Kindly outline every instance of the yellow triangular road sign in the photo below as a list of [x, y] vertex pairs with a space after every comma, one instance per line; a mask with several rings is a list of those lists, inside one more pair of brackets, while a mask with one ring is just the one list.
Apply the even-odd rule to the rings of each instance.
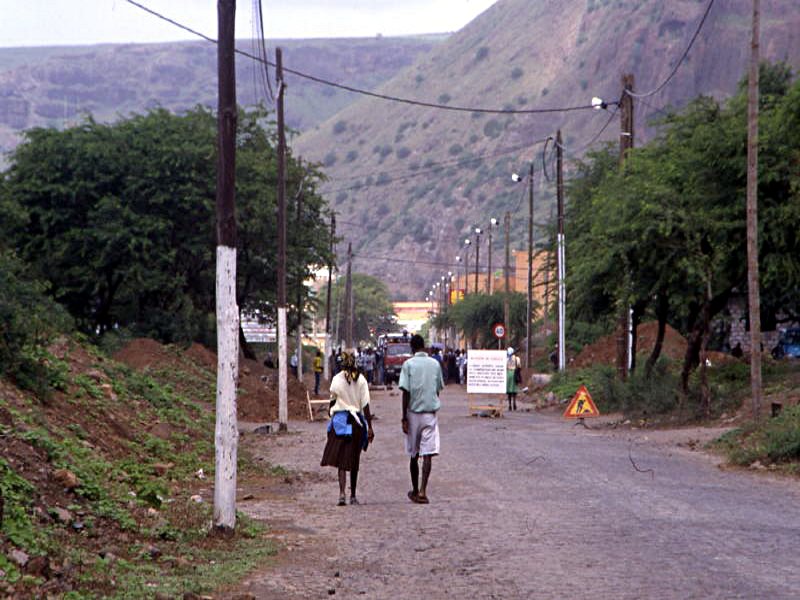
[[577, 418], [598, 417], [600, 414], [587, 389], [584, 385], [581, 385], [564, 413], [564, 418]]

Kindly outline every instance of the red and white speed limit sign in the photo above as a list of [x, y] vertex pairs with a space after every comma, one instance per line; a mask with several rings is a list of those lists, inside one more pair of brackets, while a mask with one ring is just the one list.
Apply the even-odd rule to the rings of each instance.
[[493, 326], [493, 332], [496, 338], [501, 339], [505, 337], [506, 331], [504, 324], [498, 323]]

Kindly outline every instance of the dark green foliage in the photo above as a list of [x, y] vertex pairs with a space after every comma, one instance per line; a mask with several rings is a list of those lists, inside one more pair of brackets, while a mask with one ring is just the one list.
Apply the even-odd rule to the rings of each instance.
[[491, 119], [484, 124], [483, 132], [485, 136], [492, 138], [496, 138], [501, 134], [503, 130], [503, 126], [499, 121], [495, 119]]
[[399, 148], [398, 148], [396, 152], [396, 155], [398, 159], [404, 159], [410, 155], [412, 151], [407, 147], [403, 146]]
[[340, 120], [335, 123], [333, 127], [333, 131], [334, 135], [337, 135], [345, 132], [347, 128], [347, 122], [343, 120]]
[[[447, 312], [434, 323], [438, 326], [451, 325], [461, 330], [471, 342], [471, 347], [482, 348], [496, 347], [497, 342], [492, 329], [493, 325], [504, 321], [504, 303], [505, 293], [496, 293], [489, 295], [481, 293], [473, 294], [474, 288], [469, 286], [469, 291], [463, 300], [457, 302], [448, 308]], [[508, 293], [510, 322], [507, 326], [510, 344], [518, 347], [525, 334], [526, 298], [524, 294], [518, 293]], [[472, 285], [473, 279], [469, 277], [469, 284]], [[533, 306], [534, 313], [539, 307]]]
[[324, 167], [331, 167], [335, 165], [337, 161], [337, 156], [335, 152], [331, 151], [326, 154], [323, 160]]
[[452, 144], [448, 150], [448, 154], [452, 156], [456, 156], [462, 152], [463, 151], [463, 147], [459, 144]]
[[[32, 272], [50, 284], [50, 294], [67, 308], [81, 330], [94, 336], [118, 328], [170, 342], [214, 338], [207, 316], [214, 312], [215, 244], [214, 210], [216, 161], [216, 118], [211, 112], [198, 108], [179, 117], [161, 109], [106, 125], [91, 120], [67, 130], [31, 129], [13, 154], [2, 191], [4, 206], [10, 199], [24, 210], [25, 221], [14, 228], [13, 236], [21, 258], [32, 266]], [[241, 308], [264, 308], [269, 315], [275, 294], [275, 134], [264, 110], [239, 112], [237, 149], [238, 293]], [[313, 191], [322, 174], [290, 155], [287, 167], [291, 288], [306, 291], [301, 282], [308, 274], [308, 264], [325, 264], [328, 244], [323, 213], [326, 203]], [[302, 227], [297, 226], [296, 204], [302, 180]]]
[[[386, 332], [396, 331], [397, 324], [388, 289], [381, 280], [371, 276], [359, 273], [352, 273], [352, 286], [355, 309], [354, 316], [354, 335], [356, 344], [370, 343], [374, 345], [376, 336]], [[340, 277], [332, 287], [331, 301], [333, 306], [342, 306], [345, 288], [344, 278]], [[344, 311], [340, 311], [341, 320], [338, 325], [341, 340], [346, 338], [345, 331]], [[332, 329], [337, 330], [337, 326], [333, 324]]]
[[512, 69], [511, 74], [511, 78], [514, 80], [519, 79], [523, 74], [524, 73], [522, 68], [518, 66]]
[[47, 295], [48, 285], [32, 278], [29, 268], [10, 252], [0, 252], [0, 375], [10, 375], [20, 387], [34, 391], [39, 397], [46, 398], [52, 386], [57, 386], [60, 379], [59, 362], [45, 350], [46, 344], [57, 335], [70, 330], [71, 320], [65, 310]]
[[451, 101], [451, 96], [447, 93], [443, 93], [439, 95], [438, 99], [438, 103], [441, 104], [447, 104]]
[[483, 60], [488, 57], [490, 50], [488, 46], [481, 46], [477, 51], [475, 57], [475, 61], [478, 62]]

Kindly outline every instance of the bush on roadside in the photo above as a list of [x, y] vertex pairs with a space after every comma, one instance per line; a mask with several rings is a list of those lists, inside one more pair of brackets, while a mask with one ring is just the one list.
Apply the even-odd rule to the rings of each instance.
[[72, 326], [71, 319], [64, 309], [47, 295], [47, 285], [31, 277], [29, 268], [10, 251], [0, 253], [0, 375], [11, 377], [20, 387], [32, 391], [41, 398], [46, 398], [50, 389], [59, 378], [58, 361], [46, 351], [46, 345], [59, 334], [70, 330]]
[[785, 409], [779, 416], [756, 423], [751, 423], [742, 428], [730, 432], [718, 439], [715, 445], [726, 453], [731, 463], [745, 467], [759, 460], [763, 464], [774, 464], [778, 465], [796, 463], [800, 458], [800, 406], [796, 405]]

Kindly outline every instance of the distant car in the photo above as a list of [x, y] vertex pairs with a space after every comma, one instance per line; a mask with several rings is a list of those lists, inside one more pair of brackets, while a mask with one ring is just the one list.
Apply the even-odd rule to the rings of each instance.
[[778, 343], [772, 352], [773, 356], [777, 359], [786, 358], [800, 358], [800, 328], [792, 328], [781, 331], [779, 338]]
[[384, 384], [389, 385], [393, 381], [399, 381], [400, 371], [403, 363], [413, 356], [410, 345], [410, 335], [405, 332], [398, 334], [385, 334], [379, 337], [379, 347], [383, 356], [383, 362]]

